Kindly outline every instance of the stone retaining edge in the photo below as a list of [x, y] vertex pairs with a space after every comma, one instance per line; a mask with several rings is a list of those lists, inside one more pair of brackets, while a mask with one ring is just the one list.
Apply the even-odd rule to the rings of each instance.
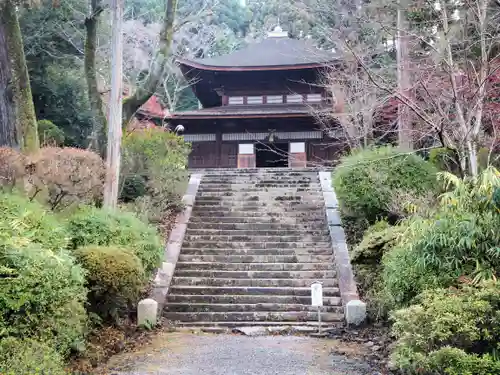
[[152, 291], [149, 297], [157, 302], [158, 306], [159, 316], [161, 316], [161, 312], [163, 308], [173, 276], [178, 258], [181, 250], [185, 234], [192, 212], [196, 197], [197, 192], [203, 176], [202, 174], [191, 174], [186, 192], [182, 199], [185, 208], [176, 216], [176, 220], [166, 244], [162, 266], [158, 270], [154, 282]]
[[342, 225], [338, 201], [332, 185], [332, 171], [319, 171], [319, 177], [324, 200], [328, 226], [333, 247], [335, 260], [337, 271], [337, 275], [340, 292], [345, 312], [345, 317], [347, 324], [358, 325], [364, 322], [366, 315], [366, 304], [360, 301], [352, 268], [344, 231]]

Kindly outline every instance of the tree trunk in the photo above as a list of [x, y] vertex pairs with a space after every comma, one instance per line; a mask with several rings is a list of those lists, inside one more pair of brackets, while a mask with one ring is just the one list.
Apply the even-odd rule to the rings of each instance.
[[6, 31], [4, 22], [0, 22], [0, 147], [5, 146], [13, 148], [19, 148], [18, 133], [16, 129], [15, 112], [15, 105], [13, 95], [12, 78], [12, 74], [10, 62], [8, 55], [6, 40]]
[[16, 7], [12, 0], [4, 0], [2, 6], [0, 6], [0, 22], [3, 26], [6, 33], [6, 42], [8, 54], [10, 60], [12, 79], [13, 98], [15, 105], [15, 111], [16, 129], [20, 129], [20, 139], [22, 136], [21, 148], [26, 151], [30, 152], [35, 151], [39, 148], [39, 141], [37, 127], [37, 123], [26, 62], [25, 57], [21, 32]]
[[165, 15], [160, 33], [159, 50], [152, 65], [152, 68], [143, 87], [138, 88], [134, 94], [123, 101], [123, 127], [126, 127], [139, 108], [153, 95], [160, 84], [167, 65], [167, 60], [170, 54], [171, 46], [173, 37], [175, 16], [177, 5], [177, 0], [167, 0]]
[[120, 165], [120, 153], [122, 133], [122, 110], [123, 78], [123, 31], [122, 29], [124, 0], [112, 0], [112, 12], [113, 16], [112, 37], [112, 48], [111, 65], [112, 69], [111, 80], [111, 90], [109, 103], [108, 126], [109, 124], [108, 135], [106, 165], [106, 176], [104, 188], [104, 206], [112, 209], [116, 208], [118, 197], [118, 192]]
[[[398, 89], [401, 96], [409, 97], [411, 88], [409, 62], [408, 43], [409, 45], [408, 27], [408, 23], [405, 12], [404, 3], [400, 0], [397, 12], [397, 63]], [[398, 138], [399, 144], [402, 148], [410, 150], [413, 148], [412, 135], [412, 121], [410, 109], [406, 104], [400, 102], [398, 106]]]
[[92, 113], [92, 133], [89, 147], [104, 157], [106, 152], [107, 121], [104, 114], [102, 98], [98, 88], [98, 82], [96, 64], [97, 34], [97, 30], [99, 22], [99, 17], [103, 10], [102, 5], [99, 0], [91, 0], [89, 16], [85, 20], [86, 35], [85, 46], [85, 50], [84, 67], [88, 90], [88, 95]]

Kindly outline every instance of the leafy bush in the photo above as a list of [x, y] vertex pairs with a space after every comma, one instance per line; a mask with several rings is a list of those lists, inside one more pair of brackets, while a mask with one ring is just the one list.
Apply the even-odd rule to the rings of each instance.
[[384, 254], [395, 246], [406, 229], [406, 226], [392, 226], [385, 221], [379, 221], [373, 225], [366, 231], [362, 241], [359, 245], [355, 247], [351, 253], [351, 261], [356, 264], [371, 264], [369, 263], [379, 264]]
[[128, 176], [123, 179], [122, 186], [120, 196], [120, 201], [127, 203], [131, 202], [142, 196], [146, 195], [147, 191], [147, 184], [145, 178], [141, 176], [137, 175]]
[[65, 136], [64, 131], [59, 128], [52, 122], [48, 120], [39, 120], [38, 123], [38, 133], [41, 146], [62, 146], [65, 140]]
[[397, 340], [392, 360], [402, 369], [412, 374], [450, 374], [459, 375], [500, 374], [500, 362], [497, 357], [500, 347], [500, 284], [496, 282], [488, 282], [475, 287], [468, 285], [462, 286], [458, 289], [441, 289], [423, 292], [416, 305], [395, 312], [393, 316], [394, 322], [393, 330]]
[[452, 213], [442, 213], [431, 219], [416, 218], [409, 227], [405, 241], [396, 248], [385, 254], [383, 261], [384, 267], [383, 276], [386, 298], [390, 299], [395, 306], [404, 306], [425, 289], [453, 285], [461, 277], [469, 277], [477, 281], [494, 277], [500, 270], [500, 258], [499, 254], [500, 234], [498, 230], [500, 223], [500, 215], [492, 213]]
[[137, 302], [141, 290], [145, 287], [146, 281], [142, 264], [139, 258], [130, 251], [123, 248], [113, 247], [90, 246], [78, 249], [74, 253], [82, 267], [88, 271], [87, 280], [87, 286], [89, 290], [88, 299], [90, 307], [90, 311], [96, 314], [103, 320], [108, 321], [118, 322], [119, 317]]
[[30, 166], [32, 177], [33, 190], [30, 196], [33, 198], [39, 193], [47, 190], [48, 196], [48, 202], [52, 209], [62, 208], [76, 203], [80, 204], [93, 203], [97, 201], [101, 198], [105, 173], [105, 168], [102, 159], [96, 154], [89, 151], [73, 148], [60, 148], [48, 147], [42, 149], [30, 159]]
[[393, 147], [382, 147], [380, 148], [366, 149], [355, 153], [343, 158], [340, 164], [336, 169], [333, 176], [333, 184], [343, 212], [345, 216], [364, 217], [371, 223], [384, 218], [394, 219], [389, 216], [388, 207], [395, 192], [404, 191], [416, 196], [425, 194], [429, 191], [434, 191], [436, 187], [436, 170], [434, 166], [415, 154], [402, 153]]
[[405, 223], [395, 226], [391, 226], [385, 221], [379, 221], [370, 227], [366, 232], [361, 243], [354, 247], [351, 252], [351, 261], [360, 293], [367, 302], [370, 318], [377, 320], [386, 317], [387, 312], [385, 303], [380, 297], [382, 265], [381, 261], [384, 254], [390, 251], [398, 244], [406, 229]]
[[375, 286], [379, 280], [381, 272], [381, 262], [383, 255], [394, 247], [398, 242], [400, 237], [406, 229], [404, 226], [390, 226], [386, 221], [380, 221], [373, 225], [366, 231], [362, 241], [358, 246], [354, 247], [350, 254], [352, 263], [357, 277], [358, 284], [362, 292], [366, 292]]
[[447, 171], [459, 175], [460, 173], [460, 166], [457, 160], [459, 160], [454, 150], [444, 147], [439, 148], [434, 148], [429, 151], [429, 162], [436, 166], [436, 168], [442, 171]]
[[86, 291], [84, 287], [84, 272], [81, 267], [75, 264], [74, 259], [65, 251], [53, 251], [34, 245], [26, 244], [26, 239], [11, 238], [9, 242], [0, 246], [0, 267], [1, 271], [0, 288], [0, 336], [12, 336], [20, 338], [33, 337], [53, 344], [57, 351], [66, 355], [70, 349], [79, 349], [86, 325], [86, 316], [84, 305]]
[[163, 253], [162, 241], [155, 228], [143, 222], [134, 213], [119, 210], [111, 211], [94, 208], [85, 208], [78, 211], [70, 217], [67, 225], [71, 240], [71, 245], [74, 249], [90, 245], [109, 246], [122, 246], [132, 250], [141, 260], [145, 270], [148, 275], [160, 264]]
[[498, 200], [498, 196], [500, 191], [500, 171], [491, 166], [481, 172], [477, 179], [471, 178], [461, 179], [449, 173], [441, 173], [437, 176], [444, 184], [446, 191], [442, 196], [441, 201], [442, 208], [451, 212], [469, 211], [474, 212], [480, 211], [481, 212], [485, 211], [500, 212], [500, 205]]
[[342, 225], [344, 229], [347, 243], [351, 246], [356, 246], [362, 241], [364, 233], [368, 229], [370, 225], [366, 218], [360, 217], [356, 217], [348, 216], [341, 212]]
[[4, 375], [25, 375], [29, 374], [66, 375], [67, 373], [64, 368], [64, 363], [63, 359], [57, 351], [48, 345], [28, 338], [20, 339], [9, 337], [0, 340], [0, 373]]
[[25, 243], [30, 242], [40, 244], [44, 249], [57, 250], [66, 248], [68, 244], [68, 235], [64, 227], [52, 213], [48, 212], [42, 205], [35, 201], [30, 201], [21, 195], [4, 193], [0, 193], [0, 212], [2, 213], [0, 217], [0, 246], [15, 237], [22, 238]]
[[137, 180], [144, 179], [146, 186], [146, 192], [153, 200], [155, 205], [166, 211], [171, 207], [179, 204], [184, 190], [188, 175], [186, 169], [190, 146], [180, 137], [171, 132], [156, 128], [151, 128], [135, 131], [126, 135], [123, 140], [122, 156], [122, 179], [120, 192], [124, 190], [124, 184], [132, 177], [136, 177]]
[[13, 149], [5, 147], [0, 147], [0, 187], [6, 187], [11, 189], [16, 186], [17, 182], [21, 181], [25, 174], [25, 169], [26, 159], [24, 155]]
[[384, 294], [389, 303], [398, 306], [407, 305], [416, 296], [426, 289], [440, 287], [445, 287], [455, 284], [459, 278], [468, 278], [475, 283], [498, 276], [500, 268], [500, 217], [495, 198], [500, 185], [500, 175], [496, 170], [488, 169], [474, 182], [461, 180], [447, 173], [448, 191], [442, 196], [441, 203], [434, 216], [428, 218], [416, 217], [411, 220], [404, 237], [397, 247], [384, 255], [383, 262], [384, 268], [383, 272]]

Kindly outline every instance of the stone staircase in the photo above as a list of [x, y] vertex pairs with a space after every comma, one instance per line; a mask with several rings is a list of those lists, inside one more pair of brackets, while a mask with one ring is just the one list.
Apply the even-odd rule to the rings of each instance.
[[343, 321], [343, 309], [337, 282], [332, 246], [325, 215], [324, 201], [317, 172], [308, 170], [259, 169], [255, 170], [232, 170], [205, 172], [198, 190], [192, 215], [190, 219], [163, 312], [165, 318], [186, 326], [219, 326], [230, 327], [263, 325], [268, 326], [317, 326], [317, 310], [311, 306], [310, 285], [317, 280], [323, 282], [324, 305], [321, 318], [325, 324], [336, 325]]

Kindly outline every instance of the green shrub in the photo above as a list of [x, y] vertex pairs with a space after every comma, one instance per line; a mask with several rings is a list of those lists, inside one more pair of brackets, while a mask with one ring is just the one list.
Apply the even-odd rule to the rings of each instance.
[[78, 211], [69, 218], [67, 227], [71, 238], [71, 247], [74, 249], [90, 245], [109, 246], [122, 246], [133, 251], [142, 262], [147, 275], [150, 275], [155, 268], [159, 266], [163, 253], [162, 241], [155, 228], [143, 222], [134, 213], [118, 210], [112, 211], [94, 208], [85, 208]]
[[41, 146], [62, 146], [65, 140], [65, 136], [64, 131], [57, 127], [55, 124], [48, 120], [39, 120], [38, 123], [38, 133]]
[[351, 250], [351, 260], [357, 283], [359, 292], [367, 302], [369, 317], [376, 320], [386, 317], [387, 313], [385, 304], [381, 297], [382, 281], [381, 277], [382, 271], [382, 258], [384, 254], [390, 251], [398, 244], [406, 229], [405, 223], [395, 226], [391, 226], [385, 221], [379, 221], [373, 225], [366, 231], [362, 241]]
[[122, 178], [120, 191], [124, 190], [123, 186], [130, 178], [143, 179], [146, 183], [146, 192], [156, 206], [162, 211], [168, 211], [171, 207], [180, 204], [188, 176], [186, 168], [191, 145], [185, 142], [183, 138], [171, 132], [155, 128], [134, 131], [126, 135], [123, 140], [122, 153], [122, 168], [121, 172]]
[[389, 217], [389, 208], [392, 198], [396, 192], [403, 191], [414, 196], [420, 196], [436, 190], [436, 168], [415, 154], [402, 153], [393, 147], [382, 147], [380, 148], [366, 149], [343, 158], [333, 174], [333, 184], [342, 210], [345, 216], [359, 217], [366, 218], [371, 224], [378, 219], [389, 218], [392, 222], [393, 218]]
[[64, 368], [64, 362], [59, 353], [49, 345], [28, 338], [18, 339], [11, 337], [0, 339], [0, 373], [3, 375], [37, 375], [41, 374], [54, 375], [66, 375], [67, 373]]
[[138, 198], [146, 195], [147, 191], [147, 185], [146, 181], [143, 176], [136, 175], [132, 175], [123, 178], [122, 187], [120, 194], [120, 201], [127, 203], [134, 201]]
[[54, 215], [46, 210], [42, 205], [35, 201], [30, 201], [21, 195], [4, 193], [0, 193], [0, 245], [4, 244], [14, 237], [21, 238], [26, 242], [39, 243], [44, 249], [56, 250], [66, 248], [68, 243], [68, 235], [64, 228]]
[[86, 326], [86, 314], [84, 308], [86, 290], [84, 286], [85, 281], [83, 269], [74, 262], [74, 258], [68, 254], [66, 250], [53, 251], [34, 245], [22, 244], [27, 240], [12, 238], [11, 243], [0, 246], [0, 264], [1, 268], [0, 289], [0, 336], [12, 336], [21, 338], [32, 337], [39, 339], [45, 342], [51, 342], [58, 351], [64, 355], [71, 349], [79, 349]]
[[411, 374], [448, 374], [459, 375], [498, 374], [500, 370], [500, 360], [495, 357], [500, 349], [500, 284], [497, 282], [481, 283], [478, 287], [468, 285], [455, 289], [440, 289], [424, 292], [419, 298], [417, 304], [395, 312], [393, 316], [394, 321], [393, 332], [397, 340], [392, 359], [397, 366]]
[[379, 264], [384, 253], [391, 249], [395, 246], [406, 229], [406, 227], [400, 225], [396, 226], [392, 226], [385, 221], [379, 221], [367, 229], [360, 244], [353, 249], [351, 253], [351, 262], [355, 264]]
[[447, 171], [459, 175], [460, 173], [460, 166], [457, 162], [456, 154], [453, 150], [445, 147], [439, 148], [434, 148], [429, 151], [429, 162], [436, 166], [436, 168], [442, 171]]
[[383, 262], [384, 268], [383, 273], [384, 295], [390, 304], [399, 307], [407, 305], [416, 296], [426, 289], [440, 287], [445, 287], [455, 284], [460, 277], [470, 278], [474, 283], [499, 276], [500, 268], [500, 258], [499, 254], [500, 242], [500, 217], [495, 202], [495, 193], [500, 185], [500, 173], [492, 169], [487, 169], [475, 181], [463, 180], [447, 173], [448, 192], [443, 195], [440, 204], [434, 215], [428, 218], [416, 217], [409, 221], [409, 225], [404, 237], [397, 247], [384, 255]]
[[75, 250], [75, 256], [82, 267], [88, 271], [87, 276], [87, 286], [89, 291], [88, 300], [91, 312], [96, 314], [102, 319], [106, 321], [118, 322], [120, 316], [137, 303], [140, 293], [146, 285], [146, 280], [143, 267], [139, 258], [131, 252], [123, 248], [113, 247], [109, 247], [90, 246]]
[[384, 255], [383, 262], [384, 267], [383, 276], [385, 295], [395, 306], [403, 306], [410, 303], [412, 299], [426, 289], [453, 285], [459, 278], [463, 276], [472, 278], [475, 282], [494, 277], [500, 270], [500, 258], [498, 254], [500, 243], [500, 215], [494, 213], [468, 212], [442, 212], [430, 219], [415, 218], [406, 233], [404, 242], [394, 249]]
[[345, 232], [347, 244], [351, 246], [356, 246], [362, 241], [365, 231], [369, 228], [370, 224], [365, 218], [361, 217], [356, 217], [348, 216], [341, 212], [342, 225]]

